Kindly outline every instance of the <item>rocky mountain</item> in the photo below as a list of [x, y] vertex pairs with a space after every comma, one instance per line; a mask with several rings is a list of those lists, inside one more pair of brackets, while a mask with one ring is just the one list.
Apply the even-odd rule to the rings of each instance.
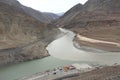
[[[60, 27], [62, 27], [70, 29], [77, 33], [87, 37], [99, 40], [107, 41], [112, 42], [116, 42], [114, 43], [120, 44], [120, 36], [119, 38], [120, 32], [120, 28], [119, 30], [120, 22], [120, 1], [118, 0], [88, 0], [84, 5], [78, 6], [78, 10], [75, 5], [72, 9], [76, 8], [76, 10], [74, 11], [69, 11], [66, 13], [64, 14], [67, 14], [63, 16], [55, 23]], [[85, 42], [80, 41], [78, 40], [79, 43], [83, 45], [86, 45], [92, 47], [98, 48], [98, 45], [100, 49], [103, 49], [104, 47], [105, 51], [107, 49], [108, 51], [119, 51], [120, 47], [114, 45], [102, 44], [96, 44]], [[70, 13], [73, 13], [72, 16], [68, 16], [72, 14]], [[115, 47], [110, 47], [113, 46]], [[116, 49], [117, 47], [117, 50]]]
[[37, 19], [32, 16], [29, 15], [25, 13], [22, 7], [21, 9], [21, 5], [18, 1], [14, 0], [0, 0], [0, 65], [10, 64], [11, 63], [15, 63], [23, 61], [30, 60], [38, 58], [40, 58], [50, 55], [47, 52], [46, 47], [48, 43], [49, 43], [56, 38], [59, 31], [57, 28], [53, 28], [54, 25], [50, 24], [44, 23]]
[[29, 7], [23, 6], [22, 7], [25, 13], [41, 21], [41, 22], [48, 23], [49, 23], [59, 18], [59, 16], [53, 13], [46, 12], [45, 14], [45, 12], [41, 12], [33, 9]]
[[55, 14], [51, 13], [46, 13], [35, 10], [29, 7], [24, 6], [20, 4], [17, 0], [1, 0], [0, 2], [2, 2], [10, 5], [13, 6], [17, 9], [21, 11], [22, 11], [28, 15], [33, 17], [41, 21], [41, 22], [48, 23], [49, 23], [54, 20], [59, 18], [59, 16]]
[[79, 12], [80, 10], [81, 12], [82, 6], [83, 8], [82, 3], [81, 5], [80, 3], [76, 5], [69, 10], [62, 16], [61, 15], [60, 20], [59, 18], [55, 24], [59, 26], [65, 25], [66, 24], [70, 22]]
[[105, 1], [99, 0], [88, 0], [88, 3], [87, 1], [83, 7], [82, 12], [78, 12], [80, 13], [75, 17], [74, 18], [73, 22], [74, 21], [79, 20], [79, 21], [83, 20], [81, 21], [85, 20], [83, 21], [91, 20], [95, 20], [93, 21], [98, 20], [103, 20], [101, 21], [106, 20], [119, 20], [120, 16], [119, 17], [120, 9], [120, 4], [119, 6], [120, 1], [116, 0], [112, 1], [114, 0], [103, 0]]

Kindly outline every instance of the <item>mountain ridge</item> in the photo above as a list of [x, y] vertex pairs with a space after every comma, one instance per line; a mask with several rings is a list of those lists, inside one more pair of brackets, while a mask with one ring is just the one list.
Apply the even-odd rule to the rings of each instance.
[[11, 6], [13, 6], [18, 10], [21, 12], [26, 13], [26, 14], [35, 18], [43, 22], [44, 23], [49, 23], [54, 20], [58, 18], [60, 17], [54, 14], [54, 18], [52, 14], [52, 16], [48, 13], [49, 14], [44, 14], [44, 13], [33, 9], [29, 7], [27, 7], [21, 4], [19, 1], [15, 0], [1, 0], [0, 2], [2, 2]]
[[73, 18], [78, 14], [81, 9], [82, 9], [83, 5], [79, 3], [80, 4], [78, 4], [74, 6], [69, 10], [65, 13], [64, 14], [64, 15], [59, 18], [55, 24], [59, 27], [64, 25], [62, 24], [66, 24], [69, 23], [72, 19]]

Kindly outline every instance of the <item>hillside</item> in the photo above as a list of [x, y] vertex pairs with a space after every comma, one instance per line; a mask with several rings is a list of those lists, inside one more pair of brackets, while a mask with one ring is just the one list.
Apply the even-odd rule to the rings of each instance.
[[35, 59], [44, 57], [50, 55], [47, 52], [46, 48], [45, 50], [46, 45], [56, 38], [57, 34], [58, 32], [59, 34], [59, 30], [53, 27], [55, 25], [49, 24], [47, 24], [42, 22], [31, 16], [30, 16], [24, 12], [24, 10], [20, 7], [18, 7], [22, 5], [21, 4], [15, 0], [0, 0], [0, 65], [10, 64], [12, 63], [21, 62], [23, 61]]
[[59, 16], [53, 13], [46, 12], [45, 14], [45, 12], [41, 12], [33, 9], [29, 7], [23, 6], [22, 7], [25, 13], [35, 18], [40, 21], [45, 23], [49, 23], [59, 18]]
[[17, 10], [22, 11], [28, 15], [33, 17], [39, 20], [44, 23], [49, 23], [54, 20], [58, 18], [59, 18], [59, 16], [53, 13], [46, 13], [35, 10], [29, 7], [27, 7], [21, 4], [16, 0], [1, 0], [0, 2], [2, 2], [6, 4], [8, 4], [15, 7]]
[[118, 11], [120, 8], [120, 4], [119, 6], [120, 1], [118, 0], [87, 0], [89, 1], [85, 3], [84, 8], [86, 10], [91, 11], [95, 10], [93, 11], [97, 10], [96, 11], [102, 10], [107, 11]]
[[76, 5], [69, 10], [62, 16], [57, 20], [58, 21], [54, 23], [59, 27], [60, 27], [69, 23], [70, 23], [71, 20], [80, 12], [83, 7], [82, 4], [80, 4], [80, 3]]
[[[81, 7], [83, 8], [79, 7], [78, 11], [71, 15], [76, 15], [72, 17], [69, 17], [67, 16], [71, 14], [68, 10], [67, 15], [66, 15], [59, 19], [56, 25], [62, 25], [62, 27], [69, 29], [70, 29], [75, 32], [81, 35], [91, 38], [104, 41], [116, 42], [116, 43], [120, 44], [120, 36], [119, 38], [120, 32], [120, 28], [119, 30], [120, 22], [120, 1], [118, 0], [89, 0]], [[119, 51], [120, 49], [120, 47], [114, 45], [102, 44], [95, 44], [89, 43], [85, 41], [78, 40], [78, 39], [79, 38], [75, 39], [80, 45], [84, 45], [97, 48], [102, 49], [109, 51]], [[73, 8], [75, 8], [74, 6]], [[73, 10], [72, 14], [73, 12], [74, 12]], [[67, 21], [66, 19], [67, 18]], [[63, 21], [65, 22], [62, 22]], [[101, 48], [102, 47], [104, 48]]]

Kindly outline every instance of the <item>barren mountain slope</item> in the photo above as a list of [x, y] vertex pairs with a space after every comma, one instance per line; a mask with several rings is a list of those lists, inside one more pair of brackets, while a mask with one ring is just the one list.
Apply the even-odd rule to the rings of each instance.
[[44, 13], [46, 12], [41, 12], [28, 7], [24, 6], [22, 6], [23, 9], [25, 13], [37, 19], [37, 20], [41, 20], [40, 21], [45, 23], [49, 23], [59, 18], [59, 16], [53, 13], [47, 13], [49, 12]]
[[[56, 38], [57, 33], [59, 33], [58, 29], [54, 28], [54, 25], [43, 23], [36, 19], [26, 14], [21, 8], [17, 7], [15, 7], [19, 5], [20, 4], [16, 2], [15, 5], [10, 5], [12, 0], [9, 0], [7, 3], [1, 0], [0, 3], [0, 65], [12, 63], [14, 63], [27, 60], [31, 60], [35, 58], [39, 58], [44, 57], [49, 55], [45, 49], [46, 45]], [[15, 0], [12, 2], [17, 1]]]
[[62, 16], [54, 23], [59, 27], [62, 27], [64, 25], [69, 24], [72, 19], [80, 12], [83, 7], [83, 5], [79, 3], [79, 4], [76, 5], [69, 10]]

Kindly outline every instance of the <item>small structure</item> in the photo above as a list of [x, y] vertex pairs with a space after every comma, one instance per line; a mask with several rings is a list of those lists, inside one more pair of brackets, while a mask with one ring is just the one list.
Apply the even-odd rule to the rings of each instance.
[[66, 73], [69, 69], [69, 66], [64, 66], [63, 69]]
[[68, 66], [64, 66], [63, 69], [66, 73], [69, 69], [70, 70], [77, 69], [75, 67], [71, 65], [66, 65]]

